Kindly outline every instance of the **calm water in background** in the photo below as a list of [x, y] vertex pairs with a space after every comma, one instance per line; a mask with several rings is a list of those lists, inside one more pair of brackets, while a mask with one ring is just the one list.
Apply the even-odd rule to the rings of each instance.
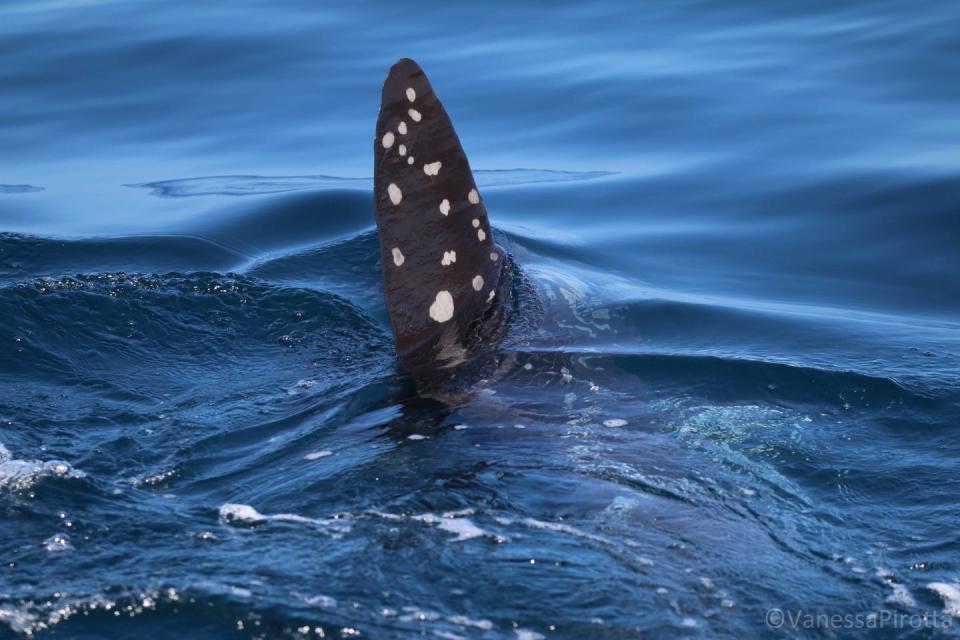
[[[503, 9], [405, 3], [224, 2], [213, 3], [13, 1], [0, 10], [0, 637], [130, 638], [353, 637], [527, 638], [749, 637], [762, 633], [767, 609], [855, 615], [960, 613], [960, 473], [960, 117], [960, 7], [954, 3], [706, 3], [511, 3]], [[456, 409], [420, 398], [396, 366], [381, 294], [370, 190], [372, 136], [382, 78], [399, 56], [415, 57], [426, 69], [459, 130], [501, 242], [534, 286], [520, 298], [506, 351], [521, 365]], [[937, 629], [886, 627], [880, 636], [935, 637]], [[851, 631], [818, 629], [804, 635], [835, 637]]]

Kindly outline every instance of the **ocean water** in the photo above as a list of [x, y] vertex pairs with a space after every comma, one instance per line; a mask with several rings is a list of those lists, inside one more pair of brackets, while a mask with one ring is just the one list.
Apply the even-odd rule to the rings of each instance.
[[[506, 4], [7, 0], [0, 13], [0, 638], [546, 638], [943, 637], [960, 630], [960, 10], [956, 2], [513, 2]], [[380, 284], [371, 190], [371, 146], [381, 83], [393, 61], [408, 55], [423, 65], [456, 125], [486, 201], [495, 235], [531, 287], [518, 298], [503, 353], [517, 364], [504, 378], [475, 386], [457, 407], [422, 398], [395, 361]], [[802, 616], [845, 615], [838, 623]]]

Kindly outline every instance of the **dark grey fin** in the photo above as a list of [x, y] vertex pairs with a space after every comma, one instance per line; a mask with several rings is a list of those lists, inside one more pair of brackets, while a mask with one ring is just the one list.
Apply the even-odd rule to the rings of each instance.
[[420, 378], [434, 377], [459, 365], [483, 351], [497, 347], [510, 292], [510, 269], [505, 252], [494, 244], [486, 210], [461, 144], [448, 116], [421, 68], [411, 59], [402, 59], [392, 67], [384, 84], [374, 144], [374, 195], [380, 242], [384, 290], [400, 364]]

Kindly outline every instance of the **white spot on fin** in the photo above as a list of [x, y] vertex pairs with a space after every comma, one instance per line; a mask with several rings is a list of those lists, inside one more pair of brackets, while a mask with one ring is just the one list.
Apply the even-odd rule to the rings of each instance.
[[440, 204], [439, 207], [440, 212], [445, 216], [449, 215], [450, 209], [450, 204], [448, 199], [443, 199]]
[[479, 291], [483, 288], [484, 280], [482, 276], [478, 275], [473, 278], [472, 283], [474, 290]]
[[450, 293], [446, 290], [442, 290], [437, 293], [435, 300], [430, 307], [429, 312], [430, 317], [437, 322], [442, 323], [448, 321], [452, 318], [454, 309], [453, 299]]
[[492, 252], [491, 251], [490, 256], [491, 261], [495, 262], [498, 261], [499, 256], [497, 252]]
[[406, 121], [401, 121], [397, 127], [398, 131], [401, 135], [406, 135], [407, 131], [407, 126], [405, 122]]
[[413, 156], [409, 156], [411, 157], [408, 157], [408, 165], [410, 165], [414, 164], [415, 161]]
[[492, 289], [489, 293], [486, 301], [488, 304], [494, 299], [495, 295], [495, 290]]
[[472, 189], [468, 195], [468, 199], [471, 204], [478, 204], [480, 201], [479, 195], [476, 189]]
[[395, 265], [399, 267], [403, 265], [405, 259], [402, 253], [398, 247], [394, 247], [392, 250], [392, 254]]
[[414, 122], [420, 122], [422, 117], [419, 111], [413, 109], [409, 109], [408, 114]]
[[448, 266], [456, 261], [456, 252], [452, 250], [450, 251], [445, 251], [442, 258], [441, 262], [442, 266]]
[[395, 137], [393, 133], [389, 131], [384, 134], [382, 141], [382, 146], [388, 150], [394, 143]]
[[475, 218], [472, 220], [472, 224], [474, 228], [479, 228], [480, 224], [480, 223], [479, 219]]
[[424, 173], [429, 176], [436, 176], [441, 168], [441, 164], [440, 160], [435, 162], [423, 165]]
[[401, 157], [405, 156], [407, 152], [406, 146], [404, 144], [400, 144], [398, 150]]
[[402, 199], [402, 193], [398, 186], [391, 182], [388, 186], [388, 194], [391, 201], [394, 205], [398, 205]]
[[406, 89], [406, 96], [409, 101], [412, 102], [416, 99], [416, 94], [415, 90], [411, 87], [410, 87]]
[[486, 235], [483, 229], [478, 229], [477, 232], [478, 240], [482, 242], [486, 239]]

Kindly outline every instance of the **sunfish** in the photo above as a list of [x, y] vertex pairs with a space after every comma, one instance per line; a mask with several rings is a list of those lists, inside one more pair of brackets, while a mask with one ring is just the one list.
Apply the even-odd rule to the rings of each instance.
[[512, 268], [507, 253], [494, 242], [483, 198], [474, 181], [470, 165], [448, 115], [421, 67], [411, 59], [402, 59], [392, 66], [384, 83], [374, 145], [374, 197], [382, 266], [383, 287], [398, 358], [402, 367], [415, 376], [421, 389], [439, 386], [465, 364], [495, 351], [502, 340], [512, 299]]

